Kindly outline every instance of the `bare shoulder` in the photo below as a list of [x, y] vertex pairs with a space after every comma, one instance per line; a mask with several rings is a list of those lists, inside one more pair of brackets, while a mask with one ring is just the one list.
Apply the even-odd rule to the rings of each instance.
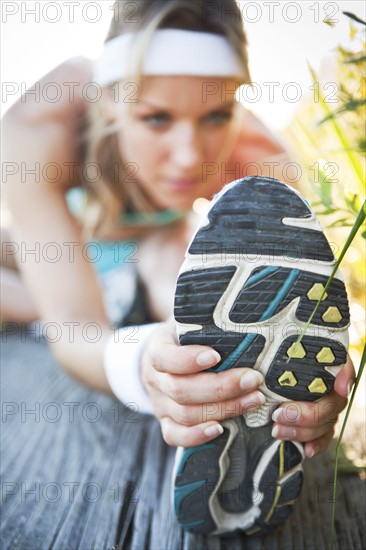
[[[4, 131], [8, 137], [4, 149], [4, 157], [20, 166], [36, 164], [43, 168], [51, 163], [56, 166], [60, 173], [53, 186], [65, 190], [78, 184], [78, 173], [75, 169], [70, 176], [69, 166], [82, 162], [80, 155], [80, 144], [82, 139], [82, 130], [85, 123], [88, 105], [83, 97], [82, 88], [91, 81], [91, 62], [87, 59], [78, 57], [66, 61], [55, 68], [34, 85], [35, 93], [23, 95], [5, 115], [2, 122]], [[58, 93], [57, 101], [48, 101], [47, 86], [50, 94]]]
[[241, 104], [238, 113], [238, 130], [237, 139], [229, 160], [229, 165], [237, 163], [241, 165], [251, 164], [263, 161], [276, 155], [287, 155], [285, 148], [278, 137], [274, 135], [264, 123], [250, 111], [243, 106]]
[[85, 99], [85, 88], [90, 83], [92, 75], [92, 61], [83, 57], [74, 57], [63, 62], [45, 75], [30, 88], [9, 110], [4, 117], [4, 121], [17, 119], [27, 124], [39, 124], [50, 121], [57, 121], [66, 123], [78, 114], [85, 112], [87, 105]]

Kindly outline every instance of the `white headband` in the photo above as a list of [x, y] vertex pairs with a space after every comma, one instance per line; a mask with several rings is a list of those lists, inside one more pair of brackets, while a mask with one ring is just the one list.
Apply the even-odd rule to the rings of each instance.
[[[146, 75], [155, 75], [178, 76], [176, 75], [223, 77], [243, 77], [243, 70], [233, 49], [226, 38], [216, 34], [174, 29], [163, 29], [155, 31], [144, 58], [142, 72]], [[104, 86], [130, 76], [133, 72], [131, 65], [131, 53], [135, 45], [136, 33], [126, 33], [106, 42], [101, 56], [94, 64], [93, 80], [100, 85]]]

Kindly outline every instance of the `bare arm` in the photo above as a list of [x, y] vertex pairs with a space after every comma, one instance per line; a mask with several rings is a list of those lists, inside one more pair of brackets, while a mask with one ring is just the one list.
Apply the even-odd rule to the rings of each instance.
[[242, 119], [240, 133], [235, 147], [228, 162], [229, 169], [236, 171], [236, 178], [254, 175], [276, 178], [285, 182], [295, 188], [298, 188], [301, 180], [302, 172], [301, 166], [291, 158], [291, 154], [286, 149], [285, 145], [250, 111], [242, 107], [241, 112]]
[[[111, 333], [103, 306], [101, 291], [92, 265], [85, 256], [85, 250], [78, 224], [69, 212], [65, 199], [65, 190], [77, 183], [70, 178], [70, 163], [77, 162], [74, 134], [77, 117], [81, 115], [84, 108], [79, 97], [69, 105], [62, 100], [56, 104], [47, 103], [41, 99], [40, 103], [23, 104], [19, 101], [5, 116], [3, 122], [4, 147], [3, 159], [9, 169], [2, 184], [6, 200], [14, 220], [12, 235], [18, 250], [18, 264], [43, 322], [54, 324], [51, 348], [60, 364], [82, 382], [98, 390], [110, 392], [103, 368], [102, 358], [105, 342]], [[63, 64], [40, 82], [52, 81], [65, 82], [72, 81], [79, 77], [80, 82], [88, 76], [88, 66], [80, 67], [80, 61]], [[57, 178], [51, 168], [44, 170], [53, 162], [57, 168]]]

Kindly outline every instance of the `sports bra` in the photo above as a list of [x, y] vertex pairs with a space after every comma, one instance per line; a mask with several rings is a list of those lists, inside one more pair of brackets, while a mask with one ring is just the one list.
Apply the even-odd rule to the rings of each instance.
[[[138, 244], [133, 241], [101, 240], [96, 239], [87, 242], [87, 255], [97, 273], [101, 285], [105, 307], [109, 320], [119, 327], [131, 325], [139, 325], [154, 322], [148, 308], [146, 289], [136, 271]], [[182, 217], [183, 213], [171, 210], [149, 214], [126, 214], [121, 217], [121, 222], [138, 225], [144, 223], [151, 225], [165, 225], [176, 221]], [[85, 201], [86, 191], [82, 188], [73, 188], [66, 193], [66, 199], [69, 210], [77, 217], [81, 216]]]

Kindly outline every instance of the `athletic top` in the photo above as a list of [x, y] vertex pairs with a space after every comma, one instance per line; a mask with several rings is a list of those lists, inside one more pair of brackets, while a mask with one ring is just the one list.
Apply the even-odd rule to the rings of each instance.
[[[108, 318], [117, 327], [132, 325], [141, 325], [154, 322], [148, 310], [147, 299], [145, 288], [136, 271], [135, 266], [137, 259], [136, 254], [139, 246], [133, 241], [101, 240], [95, 239], [87, 242], [87, 254], [89, 259], [96, 271], [101, 288], [105, 307]], [[121, 217], [121, 221], [130, 225], [141, 225], [141, 223], [163, 225], [174, 222], [184, 215], [171, 209], [151, 215], [138, 215], [128, 214]], [[67, 203], [70, 211], [77, 217], [81, 216], [85, 202], [86, 190], [80, 187], [69, 190], [66, 195]]]

